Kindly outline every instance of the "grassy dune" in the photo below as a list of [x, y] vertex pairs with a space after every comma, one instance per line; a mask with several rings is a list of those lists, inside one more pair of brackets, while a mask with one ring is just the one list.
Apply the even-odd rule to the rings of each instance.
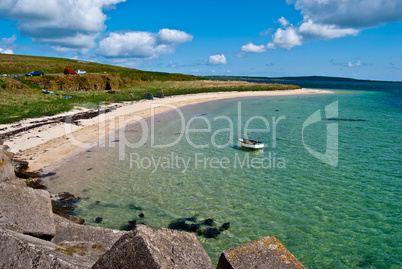
[[[33, 118], [53, 115], [68, 111], [78, 107], [95, 108], [100, 104], [105, 104], [144, 99], [144, 93], [151, 92], [155, 97], [158, 92], [163, 92], [164, 96], [209, 92], [242, 91], [266, 91], [296, 89], [301, 88], [293, 85], [250, 83], [242, 81], [213, 81], [191, 75], [173, 74], [158, 72], [150, 72], [95, 63], [92, 63], [66, 59], [11, 55], [0, 55], [0, 74], [22, 74], [34, 70], [46, 72], [44, 77], [0, 77], [0, 124], [12, 123], [27, 118]], [[82, 69], [95, 74], [81, 76], [51, 75], [45, 75], [62, 72], [65, 68]], [[53, 92], [53, 95], [41, 93], [43, 88]]]
[[[105, 104], [118, 102], [139, 100], [143, 98], [145, 92], [151, 92], [155, 97], [158, 91], [162, 91], [165, 96], [206, 92], [243, 91], [264, 91], [294, 89], [299, 87], [295, 86], [276, 84], [265, 84], [241, 82], [205, 81], [169, 81], [165, 82], [152, 82], [125, 89], [117, 90], [114, 94], [108, 93], [104, 90], [94, 91], [71, 91], [55, 90], [53, 95], [47, 94], [43, 94], [41, 89], [35, 89], [24, 87], [17, 90], [9, 90], [1, 89], [0, 83], [0, 124], [17, 122], [22, 119], [53, 115], [71, 110], [75, 107], [95, 108], [100, 104]], [[3, 77], [0, 81], [5, 79]]]

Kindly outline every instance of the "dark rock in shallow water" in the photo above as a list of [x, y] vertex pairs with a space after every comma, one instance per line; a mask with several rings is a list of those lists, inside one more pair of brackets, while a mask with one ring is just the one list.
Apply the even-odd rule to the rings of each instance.
[[32, 188], [35, 189], [46, 189], [47, 187], [41, 184], [37, 181], [31, 178], [27, 179], [26, 180], [26, 184], [27, 186]]
[[222, 225], [219, 229], [219, 231], [229, 230], [228, 229], [230, 228], [230, 224], [231, 223], [227, 222], [223, 224]]
[[207, 238], [217, 238], [219, 236], [220, 232], [217, 228], [207, 228], [203, 230], [199, 230], [198, 233], [198, 234], [203, 236]]
[[53, 211], [53, 213], [70, 221], [76, 224], [77, 224], [81, 225], [85, 223], [85, 220], [81, 218], [71, 215], [63, 214], [59, 212], [55, 211]]
[[361, 119], [357, 119], [341, 118], [326, 118], [326, 120], [342, 121], [353, 121], [366, 122], [366, 120]]
[[356, 265], [359, 267], [372, 267], [370, 266], [374, 265], [374, 258], [372, 256], [368, 255], [367, 254], [364, 258], [364, 260], [358, 261], [360, 262]]
[[209, 218], [205, 219], [202, 223], [208, 226], [215, 226], [215, 223], [213, 219]]
[[72, 194], [67, 192], [63, 192], [56, 195], [58, 196], [60, 200], [62, 200], [66, 202], [70, 202], [74, 203], [79, 201], [80, 199], [81, 198], [77, 198]]
[[138, 215], [140, 218], [144, 218], [144, 215], [145, 214], [141, 213]]
[[178, 220], [171, 222], [168, 226], [169, 229], [179, 230], [183, 230], [186, 231], [187, 229], [188, 224], [184, 221], [186, 220], [179, 219]]
[[215, 226], [216, 224], [212, 218], [208, 218], [204, 220], [199, 223], [196, 222], [196, 218], [195, 216], [191, 218], [183, 218], [177, 219], [171, 222], [168, 226], [169, 229], [178, 230], [197, 233], [200, 236], [202, 236], [206, 238], [217, 238], [220, 233], [230, 228], [230, 223], [228, 222], [224, 223], [219, 229], [215, 228], [208, 228], [202, 229], [202, 226]]
[[201, 228], [200, 224], [194, 223], [193, 224], [189, 224], [188, 226], [188, 230], [186, 231], [196, 232]]
[[200, 224], [196, 223], [187, 223], [185, 219], [178, 219], [178, 220], [171, 222], [168, 227], [169, 229], [185, 231], [190, 232], [196, 232], [201, 228]]
[[186, 218], [184, 219], [187, 221], [196, 222], [197, 220], [197, 216], [192, 216], [194, 217]]
[[101, 217], [96, 217], [95, 222], [97, 223], [101, 223], [103, 220], [103, 218]]
[[52, 206], [53, 210], [59, 212], [63, 214], [71, 214], [76, 206], [75, 205], [80, 199], [81, 198], [76, 198], [74, 195], [67, 192], [63, 192], [58, 194], [51, 197]]
[[132, 204], [128, 205], [129, 208], [135, 210], [142, 211], [143, 209], [143, 208], [139, 206], [135, 206], [134, 204]]
[[135, 229], [136, 227], [136, 220], [130, 220], [132, 221], [128, 221], [127, 224], [123, 225], [121, 228], [121, 230], [126, 231], [130, 231]]

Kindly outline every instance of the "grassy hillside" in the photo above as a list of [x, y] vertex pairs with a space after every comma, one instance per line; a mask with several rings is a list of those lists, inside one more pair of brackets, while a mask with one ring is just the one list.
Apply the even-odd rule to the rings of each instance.
[[0, 74], [24, 74], [35, 70], [44, 72], [45, 74], [63, 74], [65, 68], [69, 68], [75, 70], [79, 69], [84, 70], [88, 73], [99, 73], [118, 74], [122, 74], [129, 79], [140, 81], [149, 81], [156, 80], [160, 81], [175, 80], [195, 80], [202, 79], [195, 76], [179, 74], [172, 74], [168, 73], [143, 71], [135, 69], [122, 67], [79, 60], [49, 57], [29, 56], [0, 54]]
[[91, 62], [87, 62], [78, 60], [48, 57], [26, 56], [18, 55], [0, 54], [0, 74], [24, 74], [34, 70], [42, 71], [46, 74], [62, 73], [65, 68], [79, 69], [83, 69], [88, 72], [95, 73], [111, 72], [109, 73], [125, 71], [131, 69], [101, 64]]
[[[17, 75], [25, 74], [31, 71], [42, 71], [46, 75], [42, 77], [19, 77], [18, 81], [30, 87], [36, 87], [49, 90], [73, 90], [71, 91], [84, 90], [117, 89], [131, 87], [145, 82], [156, 81], [185, 81], [200, 80], [204, 78], [189, 75], [165, 73], [161, 72], [151, 72], [134, 69], [77, 60], [60, 58], [12, 55], [0, 54], [0, 74]], [[84, 75], [73, 75], [67, 76], [63, 74], [65, 68], [76, 70], [79, 69], [84, 70], [90, 74]], [[26, 87], [24, 86], [19, 86], [9, 81], [3, 81], [4, 87]]]
[[[33, 70], [44, 71], [45, 77], [28, 77], [24, 76], [14, 77], [0, 77], [0, 124], [17, 122], [22, 119], [53, 115], [71, 110], [75, 107], [97, 108], [101, 104], [139, 100], [144, 98], [144, 94], [149, 92], [156, 96], [158, 92], [162, 92], [166, 96], [205, 92], [230, 91], [258, 91], [296, 89], [301, 87], [292, 85], [270, 84], [239, 82], [233, 82], [213, 81], [191, 75], [173, 74], [158, 72], [150, 72], [133, 69], [76, 60], [44, 57], [9, 55], [0, 54], [0, 74], [24, 74]], [[85, 75], [46, 75], [51, 74], [63, 73], [65, 68], [82, 69], [92, 74]], [[41, 89], [51, 90], [54, 94], [43, 94]]]

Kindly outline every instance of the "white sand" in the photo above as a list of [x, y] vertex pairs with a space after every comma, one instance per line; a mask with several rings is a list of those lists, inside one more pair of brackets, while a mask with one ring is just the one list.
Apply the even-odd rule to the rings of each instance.
[[[194, 94], [175, 96], [152, 100], [144, 100], [111, 105], [107, 107], [117, 106], [116, 109], [106, 114], [101, 114], [91, 119], [79, 120], [79, 124], [62, 123], [50, 124], [24, 131], [17, 134], [3, 142], [10, 147], [12, 152], [16, 153], [15, 157], [29, 161], [30, 170], [36, 170], [52, 164], [62, 159], [80, 148], [87, 147], [106, 135], [111, 132], [116, 131], [116, 126], [108, 126], [111, 122], [115, 123], [117, 117], [121, 124], [127, 124], [138, 120], [147, 118], [153, 114], [161, 113], [176, 107], [216, 100], [232, 98], [258, 96], [274, 96], [307, 94], [330, 93], [331, 91], [307, 89], [301, 89], [299, 90], [273, 91], [243, 92], [225, 92]], [[24, 120], [16, 124], [12, 124], [0, 125], [0, 135], [18, 129], [31, 126], [43, 120], [53, 120], [51, 119], [58, 116], [46, 117], [35, 119]], [[86, 110], [77, 110], [60, 115], [72, 115]], [[125, 126], [118, 126], [120, 128]]]

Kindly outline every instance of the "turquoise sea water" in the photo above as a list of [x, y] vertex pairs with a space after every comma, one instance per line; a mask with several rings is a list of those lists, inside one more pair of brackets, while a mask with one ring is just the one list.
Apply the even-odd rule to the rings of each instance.
[[[212, 217], [218, 226], [229, 221], [231, 227], [216, 238], [197, 236], [215, 264], [223, 251], [269, 235], [278, 238], [307, 268], [402, 268], [402, 221], [401, 217], [402, 199], [402, 141], [401, 84], [395, 84], [392, 89], [379, 86], [362, 90], [338, 90], [331, 94], [247, 98], [210, 102], [182, 108], [184, 121], [176, 111], [156, 116], [154, 120], [154, 136], [143, 131], [138, 124], [125, 127], [125, 137], [130, 143], [145, 142], [141, 147], [120, 147], [124, 141], [117, 136], [105, 138], [106, 147], [85, 150], [62, 164], [47, 170], [57, 174], [43, 179], [51, 192], [67, 191], [81, 197], [74, 214], [85, 219], [89, 225], [121, 229], [130, 219], [156, 228], [167, 227], [175, 219], [195, 217], [200, 221]], [[246, 127], [257, 130], [248, 134], [249, 138], [265, 141], [266, 149], [256, 151], [242, 149], [237, 142], [238, 136], [243, 136]], [[327, 141], [333, 141], [336, 136], [339, 146], [329, 143], [329, 151], [338, 153], [329, 157], [335, 163], [329, 164], [313, 155], [307, 148], [324, 155], [327, 149]], [[304, 128], [303, 124], [318, 110], [322, 118]], [[332, 116], [336, 111], [338, 120], [327, 120], [325, 112], [328, 105], [332, 105]], [[328, 125], [338, 129], [335, 134], [332, 129], [327, 132]], [[103, 217], [102, 223], [96, 223], [96, 217]], [[150, 118], [146, 124], [150, 127], [152, 123]], [[141, 212], [145, 218], [138, 217]], [[163, 148], [159, 146], [173, 144]]]

